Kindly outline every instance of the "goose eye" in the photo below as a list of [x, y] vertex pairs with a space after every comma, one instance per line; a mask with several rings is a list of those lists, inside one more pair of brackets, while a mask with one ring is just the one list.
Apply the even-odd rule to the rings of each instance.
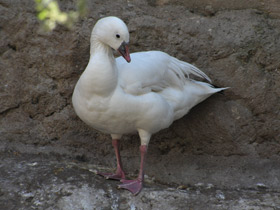
[[118, 34], [116, 34], [116, 38], [120, 38], [120, 35]]

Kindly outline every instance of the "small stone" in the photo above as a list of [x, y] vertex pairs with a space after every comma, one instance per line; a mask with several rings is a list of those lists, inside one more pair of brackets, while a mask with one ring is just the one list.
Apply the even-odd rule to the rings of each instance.
[[257, 183], [256, 185], [258, 189], [267, 189], [268, 187], [263, 183]]
[[32, 162], [34, 163], [29, 163], [26, 165], [31, 166], [34, 167], [32, 166], [37, 166], [39, 164], [36, 162]]
[[223, 192], [219, 190], [216, 191], [216, 196], [215, 197], [220, 200], [224, 200], [225, 198], [225, 196]]

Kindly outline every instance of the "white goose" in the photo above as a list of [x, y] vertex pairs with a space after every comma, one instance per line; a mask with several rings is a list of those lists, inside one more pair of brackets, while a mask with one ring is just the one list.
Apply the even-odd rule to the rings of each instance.
[[[189, 74], [193, 74], [211, 82], [208, 76], [191, 64], [181, 61], [162, 52], [154, 51], [134, 53], [130, 56], [128, 48], [129, 38], [129, 33], [126, 25], [123, 21], [116, 17], [107, 17], [99, 20], [94, 27], [91, 35], [90, 60], [85, 70], [77, 83], [74, 91], [72, 100], [75, 111], [80, 118], [88, 125], [102, 132], [111, 134], [112, 140], [116, 155], [117, 163], [117, 168], [116, 172], [112, 174], [106, 173], [98, 173], [108, 179], [114, 179], [121, 180], [122, 184], [118, 187], [129, 190], [135, 195], [141, 191], [144, 179], [144, 163], [148, 145], [152, 134], [170, 126], [174, 120], [176, 120], [187, 114], [190, 109], [211, 95], [226, 88], [215, 88], [210, 84], [189, 79]], [[121, 161], [119, 149], [119, 140], [123, 134], [133, 133], [138, 131], [141, 141], [140, 151], [141, 153], [141, 159], [140, 170], [138, 178], [134, 180], [126, 180]], [[125, 58], [126, 62], [121, 58], [114, 59], [113, 50], [116, 50]]]

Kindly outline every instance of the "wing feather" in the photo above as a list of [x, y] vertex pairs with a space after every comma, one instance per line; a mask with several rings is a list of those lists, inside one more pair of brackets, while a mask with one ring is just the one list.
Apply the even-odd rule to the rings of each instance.
[[157, 51], [151, 51], [147, 52], [131, 53], [131, 63], [126, 63], [124, 59], [120, 57], [116, 59], [117, 64], [119, 73], [121, 87], [123, 88], [125, 92], [135, 95], [139, 95], [147, 93], [152, 91], [157, 92], [161, 91], [166, 88], [171, 87], [182, 89], [189, 78], [191, 74], [192, 74], [205, 79], [211, 82], [210, 78], [204, 73], [200, 70], [194, 66], [186, 62], [181, 61], [163, 52]]

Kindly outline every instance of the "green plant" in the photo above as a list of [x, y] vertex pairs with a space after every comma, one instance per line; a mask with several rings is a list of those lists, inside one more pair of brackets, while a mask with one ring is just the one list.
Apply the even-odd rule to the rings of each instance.
[[75, 11], [64, 12], [60, 10], [57, 0], [35, 0], [36, 5], [36, 9], [38, 13], [37, 16], [40, 21], [41, 21], [43, 29], [46, 31], [50, 31], [54, 29], [57, 25], [58, 24], [64, 25], [69, 28], [71, 28], [76, 21], [81, 17], [85, 16], [87, 12], [86, 4], [86, 0], [77, 0], [77, 10]]

